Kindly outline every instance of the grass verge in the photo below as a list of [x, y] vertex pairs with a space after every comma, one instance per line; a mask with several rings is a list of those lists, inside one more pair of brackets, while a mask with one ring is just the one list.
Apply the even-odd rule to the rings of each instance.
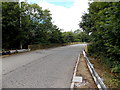
[[113, 73], [111, 73], [111, 69], [107, 67], [107, 66], [102, 63], [101, 64], [101, 60], [97, 58], [95, 58], [91, 56], [88, 58], [90, 58], [90, 62], [93, 64], [96, 71], [103, 80], [107, 88], [120, 88], [120, 80], [116, 79], [115, 78], [115, 74]]

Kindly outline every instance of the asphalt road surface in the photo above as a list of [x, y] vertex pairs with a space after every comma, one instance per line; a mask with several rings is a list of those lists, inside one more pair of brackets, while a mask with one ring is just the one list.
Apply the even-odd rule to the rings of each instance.
[[5, 88], [69, 88], [70, 86], [71, 81], [76, 61], [79, 54], [83, 49], [85, 45], [86, 44], [77, 44], [75, 45], [65, 46], [61, 47], [48, 49], [32, 51], [31, 52], [23, 53], [6, 57], [2, 59], [2, 87]]

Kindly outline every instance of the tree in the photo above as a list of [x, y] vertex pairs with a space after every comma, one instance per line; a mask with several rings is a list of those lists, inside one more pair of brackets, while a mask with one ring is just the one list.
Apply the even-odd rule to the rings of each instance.
[[72, 32], [64, 32], [63, 35], [64, 42], [74, 42], [75, 37], [74, 39], [74, 33]]
[[56, 43], [62, 43], [63, 41], [62, 36], [61, 29], [59, 29], [55, 24], [54, 26], [51, 20], [53, 20], [52, 19], [50, 11], [46, 9], [44, 10], [41, 9], [43, 8], [36, 4], [30, 4], [23, 2], [22, 1], [21, 6], [20, 8], [20, 3], [16, 2], [3, 2], [2, 5], [3, 9], [2, 10], [3, 14], [2, 15], [3, 26], [2, 24], [3, 30], [3, 48], [6, 49], [16, 49], [20, 48], [20, 44], [24, 45], [23, 46], [23, 48], [28, 48], [26, 47], [30, 44], [39, 44]]
[[[20, 10], [18, 2], [12, 2], [14, 3], [7, 2], [3, 2], [2, 5], [2, 42], [3, 48], [9, 49], [7, 48], [11, 49], [12, 48], [18, 48], [19, 42], [19, 36], [20, 24], [19, 20], [20, 22]], [[14, 43], [15, 41], [16, 43], [16, 44]]]
[[[120, 29], [120, 24], [119, 26], [120, 21], [120, 17], [118, 17], [120, 14], [120, 3], [113, 2], [111, 3], [106, 2], [108, 3], [102, 2], [94, 2], [89, 5], [90, 6], [88, 10], [90, 12], [82, 16], [82, 23], [81, 21], [80, 26], [87, 34], [91, 33], [91, 41], [92, 43], [90, 47], [91, 48], [90, 51], [95, 55], [106, 58], [107, 59], [101, 60], [105, 63], [108, 63], [110, 68], [114, 68], [111, 70], [117, 72], [120, 70], [120, 65], [119, 61], [120, 61], [119, 57], [120, 53], [120, 35], [119, 37], [120, 32], [119, 27]], [[116, 68], [117, 66], [117, 70]]]

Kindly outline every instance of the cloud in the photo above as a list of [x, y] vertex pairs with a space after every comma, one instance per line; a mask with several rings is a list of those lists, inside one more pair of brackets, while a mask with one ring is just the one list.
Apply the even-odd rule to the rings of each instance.
[[87, 11], [88, 5], [88, 0], [83, 0], [85, 1], [81, 0], [74, 0], [74, 2], [73, 6], [72, 6], [69, 8], [62, 6], [55, 5], [44, 0], [42, 0], [38, 2], [38, 6], [39, 5], [44, 9], [49, 9], [51, 12], [54, 24], [58, 26], [60, 29], [64, 29], [64, 31], [71, 31], [71, 30], [73, 31], [80, 28], [79, 27], [78, 25], [81, 19], [81, 17], [85, 10], [86, 11]]

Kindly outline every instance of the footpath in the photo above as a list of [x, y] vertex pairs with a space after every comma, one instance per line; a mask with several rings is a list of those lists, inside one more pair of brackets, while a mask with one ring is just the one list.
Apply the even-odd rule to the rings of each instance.
[[71, 88], [88, 88], [86, 89], [92, 88], [90, 89], [94, 88], [97, 89], [97, 87], [95, 83], [89, 70], [85, 59], [83, 53], [81, 52], [78, 58], [78, 61], [77, 61], [75, 69], [76, 69], [74, 72], [72, 83], [73, 82], [71, 85]]
[[78, 58], [75, 68], [72, 81], [71, 86], [71, 88], [82, 88], [80, 89], [84, 88], [88, 89], [103, 90], [107, 90], [107, 89], [104, 83], [103, 82], [103, 81], [99, 76], [95, 70], [93, 66], [90, 62], [87, 56], [86, 57], [86, 53], [84, 52], [85, 51], [81, 52], [79, 56], [78, 57]]
[[81, 52], [80, 58], [80, 62], [79, 62], [76, 74], [76, 76], [78, 76], [82, 77], [82, 82], [78, 84], [75, 84], [75, 87], [80, 88], [97, 88], [97, 87], [93, 79], [89, 70], [87, 66], [86, 61], [82, 53]]

